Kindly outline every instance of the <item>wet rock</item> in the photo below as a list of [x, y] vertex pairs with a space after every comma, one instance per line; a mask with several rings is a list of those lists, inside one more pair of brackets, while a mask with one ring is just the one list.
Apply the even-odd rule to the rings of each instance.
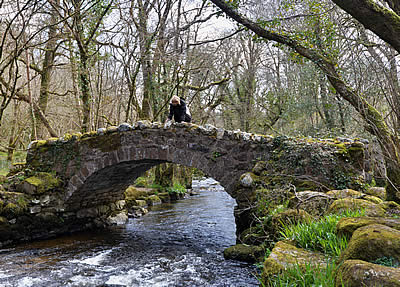
[[341, 253], [340, 260], [342, 261], [350, 259], [358, 259], [370, 262], [372, 262], [382, 257], [392, 257], [400, 263], [400, 231], [384, 225], [376, 224], [371, 224], [357, 229], [353, 234], [346, 249]]
[[107, 223], [111, 225], [124, 225], [128, 221], [128, 217], [126, 213], [124, 212], [122, 212], [115, 215], [116, 216], [111, 216], [107, 218]]
[[236, 244], [238, 245], [231, 246], [224, 250], [224, 258], [227, 259], [237, 260], [252, 263], [254, 263], [260, 260], [264, 254], [264, 251], [262, 247], [258, 246], [247, 245], [241, 244]]
[[156, 195], [152, 195], [148, 197], [147, 197], [146, 201], [149, 206], [151, 206], [158, 205], [162, 203], [161, 199]]
[[335, 286], [340, 287], [344, 286], [349, 287], [369, 286], [373, 287], [377, 286], [384, 287], [393, 287], [400, 286], [400, 268], [396, 268], [388, 267], [367, 262], [360, 260], [345, 260], [340, 266], [336, 273], [335, 280]]

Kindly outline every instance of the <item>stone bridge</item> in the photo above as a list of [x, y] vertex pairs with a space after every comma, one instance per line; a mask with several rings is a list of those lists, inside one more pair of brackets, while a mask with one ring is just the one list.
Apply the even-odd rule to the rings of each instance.
[[[334, 188], [357, 187], [364, 183], [367, 168], [365, 142], [345, 140], [329, 140], [293, 139], [252, 134], [238, 131], [230, 131], [210, 126], [205, 127], [185, 123], [165, 124], [142, 121], [131, 125], [125, 124], [84, 134], [68, 134], [64, 137], [32, 142], [29, 146], [25, 173], [33, 176], [16, 185], [17, 191], [29, 195], [27, 205], [30, 215], [40, 216], [51, 222], [58, 222], [59, 230], [54, 233], [66, 232], [66, 228], [60, 222], [82, 222], [81, 227], [74, 225], [76, 230], [88, 226], [87, 221], [109, 216], [113, 210], [107, 207], [124, 199], [124, 190], [138, 177], [153, 166], [167, 162], [196, 168], [217, 180], [238, 203], [235, 213], [238, 229], [243, 230], [246, 226], [249, 215], [246, 211], [255, 199], [254, 190], [258, 188], [275, 188], [278, 184], [282, 185], [290, 183], [298, 189], [326, 190]], [[52, 174], [57, 180], [56, 189], [49, 182], [44, 189], [38, 188], [33, 179], [35, 174]], [[257, 181], [262, 176], [264, 181]]]

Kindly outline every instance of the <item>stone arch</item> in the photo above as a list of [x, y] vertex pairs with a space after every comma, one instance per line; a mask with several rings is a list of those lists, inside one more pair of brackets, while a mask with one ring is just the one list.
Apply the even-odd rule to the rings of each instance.
[[96, 132], [79, 135], [67, 135], [62, 138], [33, 143], [28, 151], [27, 163], [37, 170], [54, 170], [66, 183], [66, 187], [64, 199], [66, 210], [77, 210], [114, 202], [122, 198], [124, 188], [132, 184], [133, 180], [145, 171], [156, 165], [165, 162], [173, 163], [200, 169], [213, 178], [219, 181], [229, 195], [235, 198], [234, 189], [241, 175], [250, 170], [254, 164], [253, 160], [264, 155], [271, 137], [248, 134], [238, 131], [232, 132], [210, 126], [203, 127], [191, 124], [184, 123], [167, 126], [157, 123], [139, 122], [132, 126], [125, 124], [107, 129], [101, 129]]
[[[74, 162], [69, 163], [68, 169], [74, 171], [68, 181], [66, 199], [67, 209], [78, 209], [113, 202], [123, 198], [123, 190], [144, 172], [152, 167], [165, 162], [198, 168], [221, 183], [227, 192], [234, 198], [234, 187], [241, 174], [249, 170], [252, 162], [250, 142], [246, 141], [241, 142], [236, 139], [232, 141], [216, 137], [185, 129], [144, 129], [142, 130], [133, 130], [122, 133], [112, 133], [100, 136], [102, 140], [96, 137], [81, 142], [79, 146], [79, 153], [81, 157], [81, 162], [79, 168], [73, 169]], [[113, 142], [113, 147], [104, 148], [104, 142]]]

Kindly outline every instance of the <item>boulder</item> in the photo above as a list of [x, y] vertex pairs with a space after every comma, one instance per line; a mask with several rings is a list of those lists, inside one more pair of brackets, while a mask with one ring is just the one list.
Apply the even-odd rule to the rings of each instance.
[[264, 262], [262, 277], [263, 282], [267, 282], [270, 277], [280, 273], [283, 270], [289, 267], [293, 266], [297, 264], [301, 266], [305, 266], [306, 264], [310, 264], [318, 266], [324, 269], [327, 265], [327, 258], [323, 254], [316, 252], [310, 251], [295, 247], [291, 242], [285, 241], [280, 241], [276, 243], [276, 244], [268, 258]]
[[351, 198], [359, 198], [363, 196], [363, 193], [356, 191], [352, 189], [343, 189], [341, 190], [331, 190], [326, 193], [328, 195], [336, 199], [341, 199], [350, 197]]
[[382, 217], [386, 214], [384, 208], [379, 205], [367, 200], [361, 199], [347, 198], [339, 199], [334, 201], [329, 207], [327, 211], [329, 213], [334, 213], [339, 214], [345, 212], [349, 210], [354, 211], [361, 210], [365, 210], [365, 215], [375, 217]]
[[320, 215], [324, 214], [327, 209], [331, 204], [333, 202], [334, 198], [327, 194], [322, 192], [308, 191], [302, 191], [304, 192], [299, 192], [289, 200], [289, 208], [296, 209], [300, 209], [304, 210], [310, 214], [315, 215]]
[[156, 195], [152, 195], [146, 198], [147, 205], [152, 206], [157, 205], [162, 203], [161, 199]]
[[125, 212], [121, 212], [113, 216], [109, 216], [107, 219], [107, 223], [110, 225], [124, 225], [128, 221], [128, 217], [126, 213]]
[[386, 191], [384, 187], [369, 187], [365, 192], [366, 194], [378, 197], [383, 200], [387, 199], [386, 198]]
[[340, 219], [336, 227], [336, 230], [339, 235], [343, 235], [350, 238], [355, 230], [361, 227], [373, 224], [379, 224], [388, 226], [397, 230], [400, 230], [400, 219], [381, 217], [354, 217], [352, 218], [344, 218]]
[[238, 244], [233, 246], [229, 247], [224, 250], [224, 258], [226, 259], [230, 259], [253, 263], [260, 261], [264, 254], [264, 249], [260, 246], [248, 245], [242, 244]]
[[369, 286], [374, 287], [378, 286], [383, 287], [393, 287], [400, 286], [400, 268], [396, 268], [388, 267], [367, 262], [360, 260], [345, 260], [340, 266], [336, 274], [335, 279], [335, 286], [340, 287], [344, 286], [349, 287]]
[[342, 253], [340, 257], [340, 261], [352, 259], [360, 259], [368, 262], [372, 262], [383, 257], [392, 257], [400, 263], [400, 231], [384, 225], [378, 224], [371, 224], [358, 228], [353, 234], [346, 249]]

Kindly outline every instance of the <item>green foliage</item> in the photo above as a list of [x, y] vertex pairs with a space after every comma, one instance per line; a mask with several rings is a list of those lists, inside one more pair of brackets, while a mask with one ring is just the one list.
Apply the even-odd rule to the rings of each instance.
[[285, 225], [282, 227], [281, 234], [284, 239], [296, 240], [298, 247], [316, 251], [320, 251], [334, 257], [338, 257], [342, 250], [346, 248], [348, 243], [346, 238], [343, 236], [338, 236], [336, 233], [336, 226], [339, 220], [344, 217], [358, 217], [363, 215], [364, 211], [347, 211], [338, 215], [336, 214], [326, 215], [318, 220], [311, 221], [310, 223], [306, 223], [300, 222], [294, 225]]
[[286, 269], [284, 273], [277, 275], [267, 282], [264, 286], [273, 287], [306, 287], [315, 286], [334, 287], [335, 285], [336, 266], [334, 262], [329, 262], [325, 268], [308, 263], [303, 267], [297, 264], [293, 266]]
[[150, 183], [149, 182], [149, 178], [145, 177], [139, 177], [135, 180], [134, 184], [135, 186], [140, 187], [148, 187]]
[[[9, 171], [9, 167], [10, 163], [7, 160], [7, 153], [3, 152], [0, 152], [0, 175], [6, 176], [7, 175]], [[13, 155], [13, 162], [25, 162], [26, 154], [26, 152], [16, 151]]]
[[393, 257], [388, 257], [384, 256], [384, 257], [379, 258], [372, 262], [372, 263], [382, 265], [384, 266], [397, 268], [400, 267], [400, 264], [398, 260], [397, 260]]
[[167, 187], [167, 189], [166, 189], [169, 194], [175, 193], [178, 194], [185, 194], [186, 192], [186, 190], [184, 186], [178, 183], [173, 183], [175, 184], [171, 187]]

